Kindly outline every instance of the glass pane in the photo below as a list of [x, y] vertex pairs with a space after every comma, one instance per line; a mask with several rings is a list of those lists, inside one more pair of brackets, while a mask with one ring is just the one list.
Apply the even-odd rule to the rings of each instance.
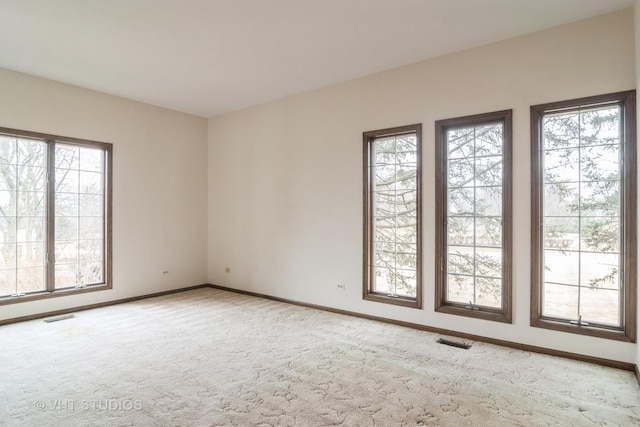
[[4, 214], [4, 218], [12, 217], [16, 217], [17, 196], [17, 192], [11, 191], [0, 191], [0, 209]]
[[56, 216], [55, 223], [55, 240], [69, 240], [76, 239], [79, 237], [78, 230], [78, 217], [68, 217]]
[[9, 270], [0, 270], [0, 295], [6, 296], [7, 295], [12, 295], [17, 292], [16, 277], [16, 269], [11, 269]]
[[502, 276], [502, 250], [499, 248], [476, 248], [475, 256], [476, 266], [476, 275], [500, 279]]
[[618, 216], [620, 212], [620, 181], [601, 181], [599, 182], [586, 182], [581, 185], [581, 200], [580, 211], [583, 216]]
[[[0, 243], [0, 269], [4, 270], [7, 269], [12, 269], [16, 268], [17, 256], [17, 245], [14, 243], [6, 243], [2, 242], [4, 243]], [[15, 275], [15, 271], [13, 274]]]
[[103, 196], [97, 195], [79, 194], [79, 205], [80, 213], [84, 216], [103, 216]]
[[448, 245], [469, 245], [474, 243], [474, 217], [449, 217], [447, 226], [448, 230]]
[[37, 216], [45, 216], [46, 202], [46, 192], [17, 192], [17, 215], [21, 217], [26, 216], [36, 217]]
[[558, 150], [546, 150], [544, 153], [544, 178], [545, 182], [553, 183], [568, 182], [578, 182], [580, 178], [579, 149], [577, 147]]
[[68, 169], [77, 170], [79, 167], [79, 160], [80, 148], [78, 147], [61, 144], [56, 144], [55, 155], [55, 169]]
[[9, 164], [15, 165], [17, 161], [17, 140], [15, 137], [11, 137], [3, 135], [0, 135], [0, 164], [4, 165]]
[[452, 302], [465, 303], [474, 302], [474, 282], [473, 277], [451, 274], [447, 274], [447, 291], [446, 300]]
[[399, 269], [395, 271], [396, 279], [396, 285], [394, 293], [398, 295], [412, 297], [416, 296], [416, 269]]
[[544, 283], [544, 288], [542, 314], [544, 316], [573, 320], [578, 319], [578, 287], [561, 285], [549, 283]]
[[473, 156], [475, 150], [474, 147], [474, 127], [466, 128], [452, 129], [447, 131], [447, 137], [448, 157], [449, 159], [466, 158]]
[[396, 247], [397, 254], [396, 255], [397, 268], [401, 269], [410, 270], [415, 270], [417, 266], [417, 248], [415, 244], [398, 244]]
[[556, 184], [544, 184], [544, 197], [543, 201], [544, 205], [544, 216], [573, 216], [579, 214], [579, 184], [561, 183]]
[[503, 123], [495, 123], [493, 124], [477, 126], [476, 129], [476, 150], [475, 152], [476, 156], [497, 156], [502, 157], [503, 150], [502, 149], [504, 140]]
[[575, 250], [579, 249], [579, 229], [580, 219], [576, 217], [546, 217], [544, 220], [544, 249], [569, 250]]
[[4, 190], [13, 191], [17, 191], [17, 181], [16, 177], [17, 171], [17, 166], [13, 165], [3, 164], [0, 163], [0, 169], [3, 173], [0, 173], [0, 191]]
[[392, 270], [387, 268], [376, 266], [375, 270], [375, 274], [373, 286], [373, 291], [383, 293], [389, 294], [393, 294], [395, 290], [395, 278]]
[[620, 219], [616, 217], [584, 217], [581, 221], [581, 250], [597, 252], [603, 252], [618, 253], [620, 250], [620, 238], [621, 234], [620, 225]]
[[587, 181], [618, 180], [620, 176], [620, 154], [618, 145], [607, 145], [603, 146], [599, 146], [585, 147], [581, 149], [581, 180]]
[[103, 190], [102, 174], [94, 172], [80, 172], [80, 193], [93, 194], [102, 194]]
[[476, 244], [483, 246], [502, 246], [502, 219], [499, 217], [480, 217], [476, 219]]
[[63, 216], [75, 216], [79, 215], [79, 198], [78, 194], [64, 193], [57, 193], [55, 196], [55, 207], [56, 217]]
[[104, 227], [103, 218], [99, 217], [79, 217], [79, 235], [84, 238], [91, 239], [103, 239], [104, 235]]
[[502, 186], [503, 174], [502, 168], [503, 166], [503, 161], [502, 157], [493, 156], [491, 157], [480, 157], [476, 159], [476, 186]]
[[620, 295], [618, 290], [611, 290], [592, 288], [586, 288], [582, 287], [580, 290], [580, 313], [582, 316], [582, 321], [616, 326], [620, 325], [619, 301]]
[[46, 189], [46, 172], [45, 168], [25, 166], [17, 166], [17, 177], [18, 191], [25, 192], [44, 192]]
[[78, 193], [79, 189], [79, 172], [76, 170], [61, 169], [57, 169], [55, 175], [55, 184], [56, 192], [73, 193]]
[[475, 274], [474, 263], [474, 251], [473, 247], [467, 247], [453, 246], [448, 249], [449, 253], [447, 259], [447, 271], [454, 274], [460, 274], [473, 275]]
[[581, 145], [619, 144], [620, 130], [620, 107], [616, 106], [607, 106], [600, 108], [596, 108], [581, 112]]
[[501, 279], [480, 277], [476, 279], [476, 299], [475, 304], [494, 308], [501, 308], [502, 306], [501, 296], [502, 292], [502, 283]]
[[475, 200], [473, 188], [457, 188], [457, 189], [448, 189], [448, 215], [474, 215], [474, 204]]
[[72, 287], [76, 286], [78, 282], [79, 273], [77, 264], [62, 264], [56, 263], [55, 268], [55, 274], [56, 288], [58, 289]]
[[55, 255], [56, 263], [60, 263], [64, 264], [69, 263], [74, 263], [78, 262], [78, 244], [77, 240], [73, 240], [69, 241], [55, 241]]
[[478, 187], [476, 190], [476, 215], [487, 216], [502, 216], [502, 187]]
[[42, 291], [46, 289], [45, 282], [45, 270], [44, 266], [37, 266], [39, 267], [21, 268], [17, 268], [17, 288], [18, 292], [23, 293]]
[[102, 270], [100, 262], [91, 262], [89, 263], [83, 263], [79, 264], [79, 276], [80, 274], [79, 284], [95, 284], [103, 282]]
[[20, 243], [16, 245], [17, 253], [17, 267], [20, 268], [43, 266], [45, 265], [45, 255], [46, 251], [45, 246], [45, 242], [32, 242], [28, 243]]
[[17, 141], [17, 165], [26, 165], [26, 166], [42, 168], [46, 167], [46, 150], [47, 148], [46, 143], [41, 142], [41, 141], [18, 138]]
[[46, 241], [46, 217], [19, 217], [17, 223], [17, 228], [16, 241], [21, 242], [25, 242]]
[[543, 118], [543, 142], [545, 150], [552, 149], [558, 149], [572, 147], [577, 147], [579, 143], [580, 130], [579, 113], [564, 113], [556, 115], [551, 114], [547, 115]]
[[449, 161], [447, 170], [448, 174], [448, 183], [449, 187], [472, 187], [474, 184], [474, 165], [473, 160], [462, 159], [460, 160], [453, 160]]
[[96, 148], [80, 147], [79, 154], [79, 166], [80, 170], [86, 171], [97, 172], [103, 172], [104, 156], [102, 149]]
[[544, 253], [544, 265], [543, 280], [547, 282], [578, 286], [579, 262], [579, 252], [569, 251], [545, 250]]
[[581, 252], [581, 266], [580, 285], [584, 287], [601, 288], [619, 290], [619, 254], [610, 254]]

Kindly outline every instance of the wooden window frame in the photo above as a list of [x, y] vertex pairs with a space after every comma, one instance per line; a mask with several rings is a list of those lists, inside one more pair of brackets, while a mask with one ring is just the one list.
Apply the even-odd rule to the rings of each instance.
[[[436, 216], [435, 305], [435, 310], [438, 312], [506, 323], [512, 323], [512, 109], [494, 112], [435, 121], [435, 156], [436, 194]], [[447, 219], [448, 205], [447, 201], [448, 183], [447, 174], [448, 152], [446, 148], [447, 140], [447, 131], [452, 128], [497, 123], [503, 123], [503, 136], [502, 219], [503, 223], [502, 234], [502, 277], [501, 308], [495, 308], [461, 303], [447, 300], [447, 254], [448, 244]]]
[[[637, 171], [636, 126], [636, 97], [635, 90], [627, 91], [531, 106], [531, 231], [531, 326], [559, 331], [630, 342], [636, 342], [637, 268], [637, 222], [636, 203]], [[543, 209], [542, 190], [543, 177], [542, 162], [542, 119], [546, 113], [568, 112], [601, 105], [618, 105], [621, 109], [621, 128], [623, 133], [620, 144], [623, 161], [620, 216], [622, 229], [621, 244], [622, 283], [620, 312], [621, 316], [621, 327], [609, 327], [595, 324], [585, 325], [572, 324], [570, 320], [542, 316], [542, 278], [543, 260], [542, 251], [544, 250], [542, 230]]]
[[10, 304], [21, 303], [56, 297], [72, 295], [104, 290], [112, 289], [112, 210], [113, 144], [49, 134], [0, 127], [0, 134], [13, 137], [35, 139], [47, 144], [47, 174], [52, 175], [55, 169], [53, 153], [56, 143], [73, 146], [95, 148], [101, 149], [105, 156], [103, 183], [104, 187], [104, 214], [103, 269], [104, 273], [103, 282], [96, 284], [90, 284], [74, 287], [55, 289], [55, 259], [54, 240], [55, 219], [54, 198], [50, 196], [55, 193], [55, 183], [53, 179], [49, 179], [47, 183], [46, 212], [46, 244], [47, 256], [45, 271], [46, 279], [45, 283], [46, 289], [17, 296], [0, 296], [0, 306]]
[[[417, 124], [364, 132], [363, 135], [363, 243], [363, 299], [366, 300], [420, 309], [422, 308], [422, 153], [422, 124]], [[416, 265], [416, 298], [405, 296], [393, 296], [373, 290], [374, 266], [373, 259], [375, 255], [372, 247], [374, 215], [372, 211], [372, 194], [370, 168], [373, 154], [370, 149], [372, 142], [379, 138], [405, 134], [416, 134], [416, 165], [417, 169], [416, 180], [416, 216], [417, 220], [416, 243], [417, 258]]]

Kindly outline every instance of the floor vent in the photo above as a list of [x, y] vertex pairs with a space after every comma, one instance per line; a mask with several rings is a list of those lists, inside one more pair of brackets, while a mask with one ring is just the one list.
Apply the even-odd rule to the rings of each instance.
[[437, 343], [446, 345], [467, 350], [467, 349], [471, 348], [471, 345], [445, 339], [440, 338], [437, 342]]
[[50, 323], [64, 320], [73, 318], [76, 317], [72, 314], [68, 314], [70, 315], [65, 315], [57, 317], [45, 319], [43, 321], [47, 323]]

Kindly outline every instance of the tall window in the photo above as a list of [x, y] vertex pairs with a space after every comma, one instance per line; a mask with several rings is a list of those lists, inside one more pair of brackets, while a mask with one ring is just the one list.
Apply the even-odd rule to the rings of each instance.
[[421, 155], [421, 124], [368, 132], [363, 133], [364, 147], [364, 277], [363, 293], [364, 299], [413, 307], [421, 308]]
[[111, 283], [110, 233], [111, 203], [111, 144], [101, 143], [0, 128], [0, 304], [110, 287]]
[[635, 341], [636, 265], [636, 160], [635, 137], [635, 92], [631, 91], [531, 107], [532, 141], [532, 325], [565, 331], [630, 341]]
[[445, 120], [436, 122], [436, 207], [437, 211], [436, 240], [436, 311], [505, 322], [511, 322], [511, 110], [498, 112]]

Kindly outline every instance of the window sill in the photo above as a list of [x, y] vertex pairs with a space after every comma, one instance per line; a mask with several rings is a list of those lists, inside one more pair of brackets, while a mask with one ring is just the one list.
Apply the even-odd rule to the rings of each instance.
[[412, 308], [421, 309], [422, 307], [421, 303], [418, 299], [409, 297], [403, 297], [401, 296], [393, 297], [383, 293], [368, 293], [363, 296], [364, 300], [372, 301], [389, 304]]
[[636, 342], [635, 336], [629, 336], [627, 331], [621, 329], [592, 326], [577, 326], [579, 325], [569, 323], [569, 321], [547, 318], [533, 318], [531, 321], [531, 326], [541, 328], [562, 332], [572, 333], [594, 337], [634, 343]]
[[22, 296], [12, 296], [0, 298], [0, 306], [3, 305], [22, 303], [58, 297], [73, 295], [106, 290], [113, 288], [110, 283], [104, 283], [102, 284], [90, 285], [80, 288], [69, 288], [52, 291], [46, 291], [29, 293]]
[[463, 306], [465, 305], [460, 305], [449, 303], [439, 305], [441, 306], [436, 307], [436, 312], [462, 316], [498, 322], [511, 324], [512, 322], [511, 316], [503, 311], [499, 310], [493, 310], [485, 308], [480, 308], [476, 310], [472, 310]]

